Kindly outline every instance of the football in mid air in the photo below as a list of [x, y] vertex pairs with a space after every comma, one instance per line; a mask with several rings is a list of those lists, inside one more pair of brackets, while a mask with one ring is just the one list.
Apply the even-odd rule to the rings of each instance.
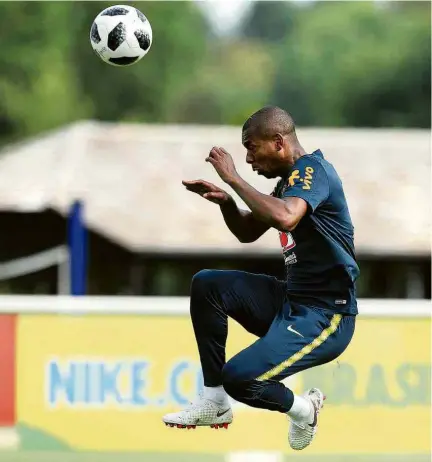
[[115, 66], [128, 66], [136, 63], [146, 55], [150, 49], [152, 42], [152, 28], [146, 16], [140, 11], [132, 6], [122, 5], [116, 5], [105, 9], [99, 13], [93, 22], [90, 32], [90, 41], [94, 50], [103, 61]]

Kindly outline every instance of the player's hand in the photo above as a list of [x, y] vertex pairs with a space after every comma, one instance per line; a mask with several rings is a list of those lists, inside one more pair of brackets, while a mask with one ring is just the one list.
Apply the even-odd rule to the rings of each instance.
[[239, 176], [236, 170], [234, 162], [231, 155], [221, 147], [213, 147], [205, 161], [211, 163], [220, 177], [224, 182], [229, 184]]
[[203, 180], [193, 180], [187, 181], [185, 180], [181, 182], [186, 188], [187, 190], [198, 194], [202, 197], [212, 202], [220, 205], [229, 201], [231, 197], [227, 192], [218, 187], [213, 184]]

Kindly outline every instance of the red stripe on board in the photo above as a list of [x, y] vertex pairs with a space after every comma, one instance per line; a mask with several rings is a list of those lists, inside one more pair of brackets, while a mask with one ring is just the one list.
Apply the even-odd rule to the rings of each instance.
[[5, 426], [10, 427], [15, 425], [15, 331], [16, 315], [0, 315], [0, 426]]

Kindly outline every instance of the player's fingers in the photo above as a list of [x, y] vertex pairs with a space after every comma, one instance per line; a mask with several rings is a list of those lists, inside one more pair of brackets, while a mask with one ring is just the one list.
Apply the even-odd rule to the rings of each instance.
[[186, 188], [188, 192], [189, 190], [190, 192], [202, 195], [201, 192], [195, 189], [191, 188]]
[[184, 180], [182, 182], [183, 184], [186, 188], [186, 190], [202, 195], [205, 193], [210, 192], [218, 192], [222, 191], [220, 188], [209, 182], [204, 180], [192, 180], [188, 181]]
[[192, 185], [190, 186], [186, 186], [186, 189], [193, 192], [197, 192], [200, 188], [199, 186]]
[[204, 185], [192, 185], [186, 187], [187, 190], [198, 193], [203, 193], [211, 191], [211, 188]]
[[194, 183], [192, 184], [184, 184], [185, 188], [188, 190], [196, 191], [202, 189], [208, 189], [206, 186], [200, 183]]
[[201, 197], [205, 197], [205, 196], [207, 193], [207, 191], [194, 191], [190, 190], [191, 192], [196, 194], [200, 196]]
[[199, 180], [182, 180], [182, 184], [186, 186], [191, 185], [202, 184], [204, 184], [209, 183], [201, 179], [197, 179]]
[[189, 181], [183, 180], [182, 183], [187, 189], [194, 188], [211, 188], [212, 186], [212, 184], [206, 181], [202, 180], [187, 180]]
[[220, 192], [208, 192], [210, 193], [205, 193], [203, 196], [203, 198], [213, 201], [219, 201], [224, 199], [224, 193]]
[[182, 184], [187, 188], [191, 188], [198, 187], [202, 185], [203, 184], [197, 181], [182, 181]]
[[216, 158], [216, 157], [220, 156], [220, 153], [217, 147], [213, 147], [211, 151], [210, 152], [209, 156], [212, 157]]

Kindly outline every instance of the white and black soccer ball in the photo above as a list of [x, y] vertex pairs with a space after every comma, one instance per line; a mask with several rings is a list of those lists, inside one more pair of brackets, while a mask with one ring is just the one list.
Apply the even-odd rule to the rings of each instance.
[[150, 23], [143, 13], [134, 7], [125, 5], [117, 5], [105, 9], [96, 17], [92, 25], [90, 33], [90, 41], [94, 50], [102, 60], [112, 65], [119, 66], [126, 66], [134, 64], [144, 57], [150, 49], [152, 42], [152, 29]]

